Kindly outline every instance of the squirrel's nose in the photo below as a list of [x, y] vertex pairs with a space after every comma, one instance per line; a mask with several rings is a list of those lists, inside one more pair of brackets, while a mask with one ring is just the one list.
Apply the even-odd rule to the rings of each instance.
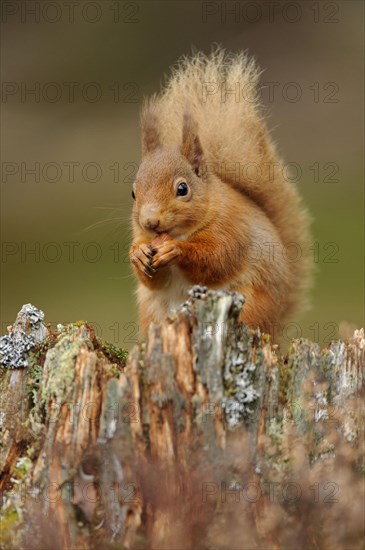
[[145, 223], [146, 228], [147, 228], [153, 231], [154, 230], [159, 226], [160, 220], [158, 219], [147, 219]]
[[149, 230], [154, 231], [159, 226], [160, 222], [160, 210], [158, 205], [152, 204], [144, 204], [141, 209], [139, 219], [142, 226]]

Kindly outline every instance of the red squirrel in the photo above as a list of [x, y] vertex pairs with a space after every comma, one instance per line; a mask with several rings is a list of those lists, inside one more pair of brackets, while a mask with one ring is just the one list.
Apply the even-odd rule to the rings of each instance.
[[246, 299], [239, 319], [250, 326], [272, 334], [288, 316], [297, 311], [310, 276], [308, 215], [294, 185], [284, 177], [283, 166], [265, 126], [258, 97], [259, 70], [254, 61], [243, 54], [229, 55], [220, 49], [207, 56], [201, 53], [180, 61], [161, 92], [144, 103], [141, 114], [142, 158], [133, 187], [132, 195], [134, 200], [132, 215], [133, 241], [130, 251], [130, 259], [137, 277], [140, 327], [145, 333], [151, 321], [158, 323], [188, 298], [188, 289], [194, 284], [201, 284], [210, 288], [241, 292]]

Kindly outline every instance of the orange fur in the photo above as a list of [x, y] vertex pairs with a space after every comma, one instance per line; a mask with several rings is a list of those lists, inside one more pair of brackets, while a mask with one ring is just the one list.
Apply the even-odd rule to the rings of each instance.
[[[270, 332], [300, 305], [303, 291], [308, 285], [310, 266], [308, 258], [308, 218], [295, 187], [283, 179], [281, 165], [265, 127], [257, 101], [238, 101], [229, 94], [224, 101], [218, 92], [204, 97], [201, 87], [208, 83], [218, 90], [223, 86], [231, 90], [237, 82], [242, 87], [256, 85], [259, 73], [253, 62], [242, 55], [226, 56], [221, 49], [208, 56], [198, 55], [180, 62], [161, 94], [144, 105], [141, 116], [143, 158], [134, 183], [135, 202], [132, 215], [134, 243], [129, 254], [137, 277], [141, 327], [144, 332], [151, 321], [159, 322], [167, 315], [170, 308], [175, 308], [186, 299], [189, 286], [200, 283], [212, 288], [242, 292], [247, 299], [240, 318], [248, 324]], [[255, 180], [247, 176], [247, 166], [259, 167], [259, 175]], [[291, 249], [300, 254], [295, 262], [287, 255]], [[178, 195], [181, 185], [188, 187], [185, 195]]]

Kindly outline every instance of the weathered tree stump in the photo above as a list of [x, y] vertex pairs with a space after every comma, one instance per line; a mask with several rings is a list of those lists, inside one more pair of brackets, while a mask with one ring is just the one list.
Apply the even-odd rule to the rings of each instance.
[[287, 355], [282, 358], [267, 336], [251, 330], [237, 321], [243, 298], [236, 294], [193, 287], [190, 300], [160, 326], [151, 325], [146, 342], [134, 348], [126, 361], [126, 353], [98, 339], [90, 326], [84, 323], [58, 327], [57, 334], [43, 325], [40, 311], [25, 305], [10, 333], [0, 344], [4, 366], [1, 370], [1, 408], [0, 485], [2, 500], [0, 544], [2, 548], [55, 549], [129, 548], [144, 549], [362, 548], [364, 499], [363, 482], [364, 393], [365, 333], [359, 329], [347, 343], [334, 342], [325, 350], [306, 340], [293, 341]]

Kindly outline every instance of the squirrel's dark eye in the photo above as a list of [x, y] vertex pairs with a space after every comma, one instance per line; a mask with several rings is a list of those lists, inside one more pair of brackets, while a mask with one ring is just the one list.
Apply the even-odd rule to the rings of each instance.
[[176, 196], [185, 196], [187, 195], [189, 190], [188, 186], [185, 182], [181, 182], [178, 186], [176, 194]]
[[134, 191], [132, 189], [132, 197], [134, 201], [136, 198]]

